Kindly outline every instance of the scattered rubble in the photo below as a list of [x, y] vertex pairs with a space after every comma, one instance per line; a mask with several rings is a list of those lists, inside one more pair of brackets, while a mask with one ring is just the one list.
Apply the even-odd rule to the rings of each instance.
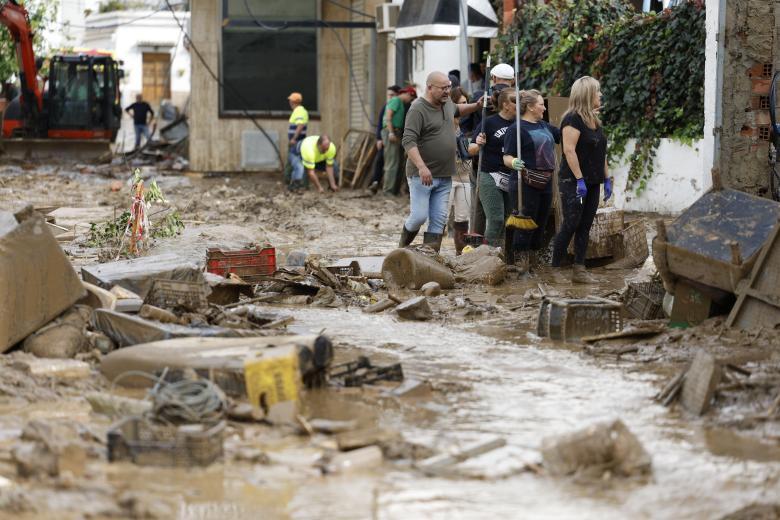
[[625, 477], [640, 475], [651, 472], [651, 458], [634, 435], [620, 420], [595, 424], [583, 430], [556, 437], [548, 437], [543, 440], [541, 450], [545, 468], [551, 475], [562, 476], [571, 475], [576, 473], [601, 478], [606, 472]]

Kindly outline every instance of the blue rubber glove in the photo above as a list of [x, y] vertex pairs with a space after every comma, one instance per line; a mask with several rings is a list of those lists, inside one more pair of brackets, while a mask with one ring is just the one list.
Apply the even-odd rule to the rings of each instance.
[[584, 198], [587, 194], [587, 188], [585, 182], [583, 178], [579, 178], [581, 179], [577, 179], [577, 183], [576, 194], [577, 198]]
[[604, 187], [604, 200], [605, 202], [609, 200], [611, 198], [612, 194], [612, 181], [609, 177], [605, 180]]

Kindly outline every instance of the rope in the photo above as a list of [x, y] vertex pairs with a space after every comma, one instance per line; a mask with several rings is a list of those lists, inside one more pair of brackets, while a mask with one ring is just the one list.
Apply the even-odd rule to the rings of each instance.
[[226, 406], [222, 391], [213, 383], [206, 379], [199, 379], [195, 380], [185, 379], [174, 382], [166, 382], [167, 367], [159, 377], [144, 371], [130, 371], [122, 373], [112, 382], [111, 392], [120, 380], [131, 376], [142, 377], [155, 382], [155, 386], [147, 393], [152, 402], [152, 408], [149, 414], [153, 419], [173, 424], [210, 424], [218, 422], [224, 417]]

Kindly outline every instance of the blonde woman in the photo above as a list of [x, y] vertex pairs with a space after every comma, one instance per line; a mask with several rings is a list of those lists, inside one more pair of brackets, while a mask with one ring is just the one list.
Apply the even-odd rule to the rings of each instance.
[[606, 158], [607, 142], [599, 117], [601, 102], [600, 83], [595, 79], [586, 75], [573, 83], [568, 108], [563, 117], [561, 125], [563, 148], [563, 158], [559, 178], [559, 188], [564, 221], [554, 241], [552, 268], [559, 268], [573, 235], [574, 239], [574, 262], [572, 282], [588, 284], [597, 282], [587, 272], [584, 265], [589, 233], [599, 204], [600, 184], [604, 183], [605, 201], [612, 196], [612, 179], [608, 177], [608, 170]]

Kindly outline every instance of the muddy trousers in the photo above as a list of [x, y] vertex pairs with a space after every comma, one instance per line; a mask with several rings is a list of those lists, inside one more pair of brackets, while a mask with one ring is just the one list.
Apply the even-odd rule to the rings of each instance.
[[537, 189], [522, 182], [523, 206], [523, 214], [533, 219], [538, 227], [534, 230], [521, 230], [515, 229], [513, 235], [513, 250], [518, 251], [538, 250], [541, 249], [547, 221], [551, 210], [552, 200], [551, 181], [545, 189]]
[[496, 185], [495, 181], [489, 173], [481, 172], [478, 179], [479, 185], [479, 198], [486, 217], [485, 234], [485, 239], [490, 246], [497, 247], [502, 247], [505, 242], [504, 228], [506, 219], [512, 208], [512, 200], [509, 193], [499, 189]]
[[[470, 228], [477, 234], [484, 235], [485, 229], [485, 224], [486, 224], [484, 211], [481, 203], [476, 203], [472, 208], [472, 214], [469, 219], [470, 223]], [[471, 200], [477, 201], [477, 184], [476, 179], [472, 173], [471, 180]]]
[[375, 162], [374, 173], [370, 184], [377, 183], [377, 187], [381, 183], [383, 178], [384, 164], [384, 146], [377, 151]]
[[393, 195], [398, 192], [396, 185], [398, 181], [398, 175], [402, 152], [400, 140], [394, 143], [389, 141], [389, 133], [387, 128], [382, 130], [384, 157], [384, 169], [383, 192], [388, 195]]
[[574, 235], [574, 249], [575, 257], [573, 262], [577, 265], [584, 265], [590, 229], [592, 225], [599, 205], [600, 189], [600, 184], [587, 184], [587, 195], [580, 200], [576, 195], [576, 181], [572, 175], [571, 177], [559, 180], [559, 187], [563, 217], [563, 221], [559, 232], [554, 239], [554, 246], [552, 260], [552, 267], [559, 267], [567, 251], [569, 243]]

